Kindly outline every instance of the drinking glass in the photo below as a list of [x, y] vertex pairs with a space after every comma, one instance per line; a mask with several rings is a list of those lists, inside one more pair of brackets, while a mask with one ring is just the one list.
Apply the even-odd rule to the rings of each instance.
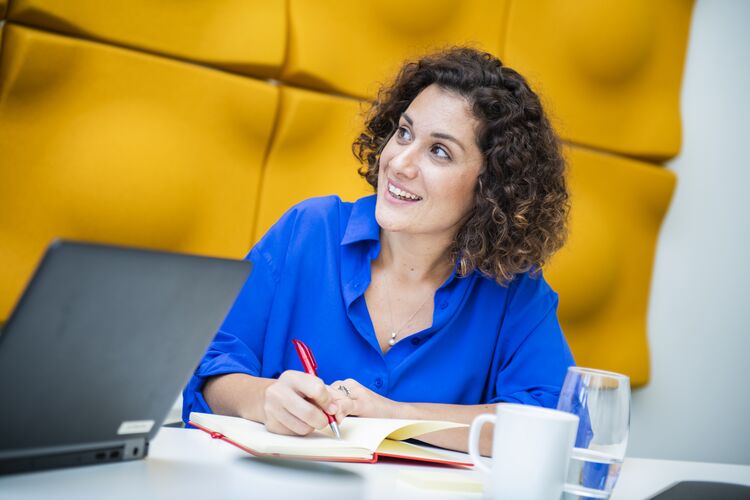
[[567, 482], [574, 487], [571, 493], [565, 493], [564, 499], [581, 498], [590, 498], [603, 499], [609, 498], [617, 480], [625, 454], [628, 438], [630, 418], [630, 388], [629, 377], [621, 374], [588, 368], [569, 367], [558, 402], [557, 409], [577, 415], [579, 419], [578, 431], [569, 466]]

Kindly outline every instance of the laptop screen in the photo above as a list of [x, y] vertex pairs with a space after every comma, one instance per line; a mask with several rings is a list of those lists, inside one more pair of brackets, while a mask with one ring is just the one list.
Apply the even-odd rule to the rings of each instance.
[[250, 262], [84, 243], [58, 242], [49, 248], [0, 337], [0, 458], [62, 452], [140, 437], [147, 439], [153, 436], [223, 320], [250, 272]]

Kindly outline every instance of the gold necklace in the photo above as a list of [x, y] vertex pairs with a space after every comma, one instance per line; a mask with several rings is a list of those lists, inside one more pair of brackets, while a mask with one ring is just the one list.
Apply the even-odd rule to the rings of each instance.
[[391, 338], [387, 341], [390, 346], [395, 345], [398, 334], [403, 330], [422, 308], [426, 303], [432, 294], [429, 294], [420, 305], [402, 325], [397, 329], [394, 328], [393, 314], [392, 310], [391, 299], [389, 291], [392, 289], [389, 276], [388, 276], [387, 272], [385, 276], [388, 288], [387, 299], [390, 316]]

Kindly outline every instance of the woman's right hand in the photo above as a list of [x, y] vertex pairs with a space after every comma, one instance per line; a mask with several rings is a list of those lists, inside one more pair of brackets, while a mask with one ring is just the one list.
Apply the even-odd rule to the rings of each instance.
[[339, 410], [338, 405], [334, 403], [333, 390], [317, 377], [300, 371], [288, 370], [281, 374], [277, 380], [269, 385], [265, 390], [264, 407], [266, 429], [271, 432], [290, 435], [306, 435], [317, 429], [322, 429], [328, 426], [328, 421], [323, 409], [338, 419], [343, 417], [338, 415]]

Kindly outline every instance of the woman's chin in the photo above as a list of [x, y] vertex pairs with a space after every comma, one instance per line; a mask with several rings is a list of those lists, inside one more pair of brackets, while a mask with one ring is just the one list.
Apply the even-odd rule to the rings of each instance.
[[398, 221], [393, 220], [387, 217], [382, 220], [378, 219], [378, 224], [382, 230], [390, 232], [401, 232], [408, 231], [408, 224]]
[[381, 207], [376, 207], [375, 217], [377, 222], [381, 229], [391, 232], [400, 232], [407, 231], [411, 222], [411, 218], [408, 219], [397, 214], [390, 213], [390, 211]]

